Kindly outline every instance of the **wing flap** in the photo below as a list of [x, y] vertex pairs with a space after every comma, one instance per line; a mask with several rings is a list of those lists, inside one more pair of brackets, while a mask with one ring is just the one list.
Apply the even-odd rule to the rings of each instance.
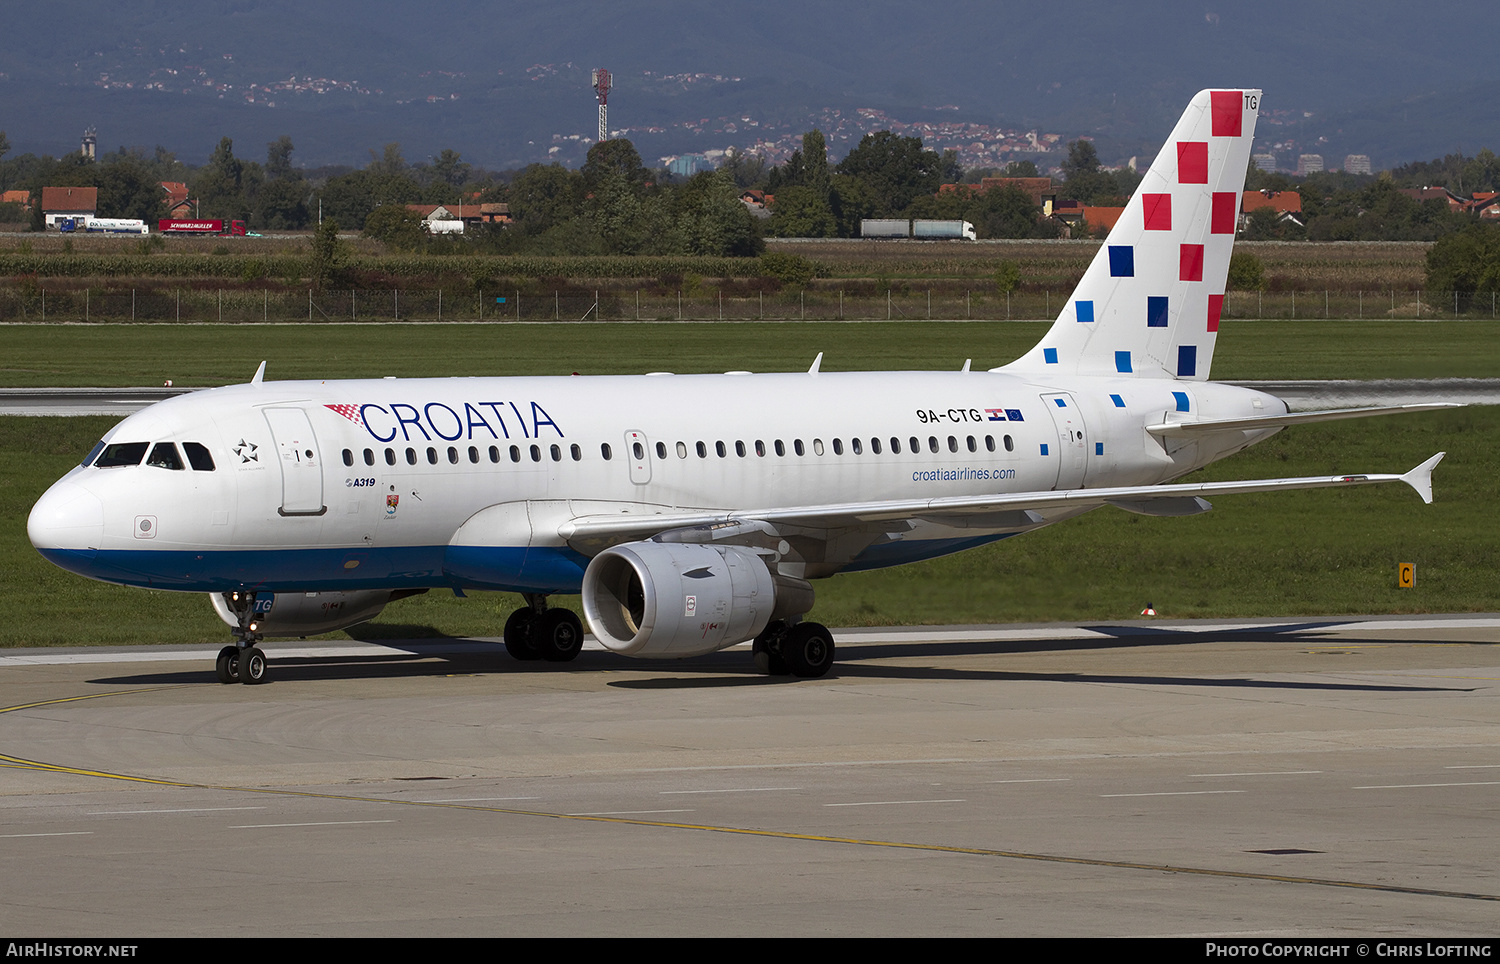
[[1422, 411], [1464, 407], [1462, 403], [1417, 403], [1404, 405], [1278, 414], [1232, 419], [1215, 419], [1191, 421], [1171, 421], [1146, 426], [1145, 430], [1150, 434], [1163, 437], [1184, 437], [1202, 433], [1241, 430], [1249, 431], [1303, 424]]

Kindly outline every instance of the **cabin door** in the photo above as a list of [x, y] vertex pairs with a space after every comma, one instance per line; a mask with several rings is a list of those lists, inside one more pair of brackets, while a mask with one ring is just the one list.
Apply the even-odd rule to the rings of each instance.
[[281, 515], [322, 515], [326, 510], [323, 498], [323, 476], [317, 442], [305, 410], [298, 408], [266, 408], [264, 412], [275, 443], [282, 476]]

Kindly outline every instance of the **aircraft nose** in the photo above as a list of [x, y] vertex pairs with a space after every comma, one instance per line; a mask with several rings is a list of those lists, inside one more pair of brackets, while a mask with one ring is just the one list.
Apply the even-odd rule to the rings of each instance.
[[27, 530], [30, 541], [38, 550], [60, 549], [67, 550], [85, 550], [98, 548], [103, 534], [104, 514], [101, 500], [89, 490], [73, 482], [60, 481], [47, 490], [34, 506], [28, 518]]

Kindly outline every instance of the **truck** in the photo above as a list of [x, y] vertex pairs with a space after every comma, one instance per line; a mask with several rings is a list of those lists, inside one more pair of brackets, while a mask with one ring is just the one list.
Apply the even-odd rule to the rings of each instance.
[[933, 240], [939, 239], [976, 240], [975, 228], [971, 223], [961, 220], [938, 220], [918, 219], [913, 221], [913, 234], [914, 238]]
[[85, 216], [75, 216], [57, 220], [58, 230], [63, 233], [85, 232], [92, 233], [114, 233], [145, 234], [149, 233], [149, 229], [145, 223], [138, 219], [120, 219]]
[[245, 236], [247, 232], [245, 222], [241, 220], [168, 218], [158, 220], [158, 230], [163, 234], [195, 235], [202, 236]]
[[423, 225], [430, 235], [448, 235], [464, 233], [464, 221], [455, 219], [424, 220]]
[[910, 238], [910, 222], [905, 219], [862, 219], [861, 224], [861, 238]]

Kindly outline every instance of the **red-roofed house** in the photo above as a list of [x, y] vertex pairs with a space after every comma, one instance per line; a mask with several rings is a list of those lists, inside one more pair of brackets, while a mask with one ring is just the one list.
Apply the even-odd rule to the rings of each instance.
[[1112, 230], [1119, 219], [1125, 211], [1125, 207], [1083, 206], [1084, 220], [1092, 230], [1101, 229]]
[[161, 182], [161, 186], [164, 192], [164, 204], [168, 218], [188, 218], [192, 216], [194, 206], [189, 198], [189, 188], [184, 182]]
[[0, 193], [0, 203], [16, 203], [21, 205], [22, 209], [29, 212], [30, 208], [30, 195], [29, 191], [23, 190], [11, 190]]
[[42, 191], [41, 204], [46, 227], [55, 228], [59, 219], [73, 217], [96, 217], [98, 188], [92, 187], [44, 187]]
[[1241, 212], [1239, 227], [1241, 230], [1247, 225], [1250, 214], [1261, 209], [1269, 209], [1275, 212], [1279, 221], [1290, 220], [1302, 226], [1301, 215], [1302, 211], [1300, 193], [1293, 191], [1274, 191], [1269, 189], [1260, 191], [1245, 191], [1242, 197]]

